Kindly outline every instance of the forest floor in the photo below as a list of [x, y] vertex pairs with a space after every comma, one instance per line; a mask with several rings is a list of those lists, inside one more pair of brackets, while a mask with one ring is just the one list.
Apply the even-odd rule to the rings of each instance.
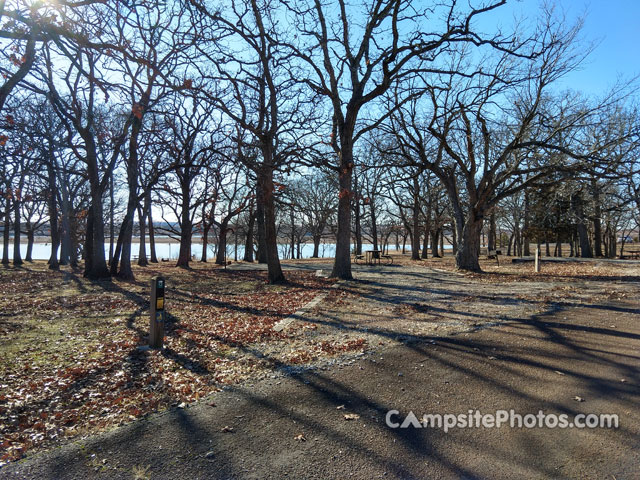
[[[136, 282], [89, 282], [73, 271], [49, 272], [41, 262], [18, 269], [0, 269], [0, 445], [5, 463], [48, 446], [63, 446], [0, 468], [0, 478], [176, 478], [282, 478], [343, 478], [346, 471], [356, 478], [423, 478], [427, 475], [444, 478], [575, 477], [597, 471], [627, 479], [638, 472], [640, 420], [636, 406], [640, 398], [640, 262], [580, 262], [544, 263], [542, 272], [534, 273], [532, 265], [482, 260], [483, 274], [455, 273], [451, 257], [415, 262], [399, 255], [389, 267], [354, 266], [355, 281], [334, 283], [315, 273], [331, 269], [327, 259], [284, 262], [290, 285], [269, 286], [259, 265], [233, 264], [226, 270], [198, 264], [186, 271], [165, 265], [136, 269]], [[563, 413], [619, 413], [620, 430], [460, 430], [446, 434], [433, 430], [391, 430], [384, 425], [385, 411], [392, 408], [417, 414], [503, 408], [534, 414], [540, 409]], [[167, 278], [167, 347], [161, 352], [138, 349], [146, 343], [149, 277], [160, 274]], [[546, 452], [537, 460], [526, 452], [532, 448]]]

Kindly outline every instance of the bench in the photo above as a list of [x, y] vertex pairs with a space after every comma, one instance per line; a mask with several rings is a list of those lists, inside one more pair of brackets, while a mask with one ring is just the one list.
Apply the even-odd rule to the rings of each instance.
[[624, 254], [619, 258], [624, 259], [640, 259], [640, 250], [631, 250], [624, 252]]

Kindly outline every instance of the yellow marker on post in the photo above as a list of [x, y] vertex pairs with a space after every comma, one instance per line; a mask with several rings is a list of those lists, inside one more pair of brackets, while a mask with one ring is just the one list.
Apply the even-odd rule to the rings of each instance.
[[165, 279], [162, 277], [153, 277], [151, 280], [150, 316], [149, 346], [152, 348], [157, 348], [161, 349], [163, 347], [164, 333], [164, 326], [166, 313], [164, 308], [165, 304]]

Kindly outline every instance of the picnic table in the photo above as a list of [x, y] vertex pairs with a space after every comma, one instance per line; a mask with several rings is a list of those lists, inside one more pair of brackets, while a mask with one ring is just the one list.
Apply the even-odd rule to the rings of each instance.
[[359, 264], [362, 262], [368, 265], [382, 265], [382, 259], [387, 266], [393, 263], [393, 258], [389, 255], [385, 255], [382, 250], [371, 250], [363, 252], [365, 254], [353, 254], [353, 261], [355, 264]]
[[380, 264], [381, 256], [381, 251], [379, 250], [369, 250], [365, 252], [365, 262], [370, 265], [373, 265], [377, 263], [378, 265]]

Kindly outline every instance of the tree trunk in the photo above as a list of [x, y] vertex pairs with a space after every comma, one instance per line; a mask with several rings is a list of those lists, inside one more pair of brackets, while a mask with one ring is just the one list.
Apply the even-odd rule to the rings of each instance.
[[234, 262], [238, 262], [238, 230], [237, 219], [236, 221], [236, 225], [234, 229]]
[[110, 267], [110, 271], [111, 275], [116, 275], [120, 278], [126, 280], [133, 280], [133, 273], [131, 267], [131, 244], [133, 228], [133, 221], [136, 205], [132, 205], [130, 197], [125, 215], [122, 222], [117, 240], [114, 255]]
[[495, 212], [493, 209], [490, 215], [489, 225], [488, 242], [488, 251], [492, 251], [496, 250], [496, 219]]
[[226, 226], [224, 227], [220, 227], [220, 231], [218, 233], [218, 250], [216, 254], [216, 265], [224, 265], [227, 260], [227, 230]]
[[455, 257], [457, 269], [477, 272], [481, 271], [479, 264], [480, 246], [480, 240], [483, 223], [483, 219], [472, 210], [468, 215], [464, 223], [461, 228], [456, 225], [458, 232], [458, 246]]
[[261, 175], [264, 213], [264, 237], [267, 256], [268, 276], [269, 283], [273, 284], [286, 282], [280, 263], [278, 250], [275, 211], [274, 193], [272, 159], [272, 151], [267, 147], [263, 148], [264, 164], [260, 171]]
[[114, 182], [113, 184], [114, 175], [111, 175], [109, 183], [110, 187], [110, 192], [109, 190], [110, 198], [109, 223], [109, 266], [111, 266], [113, 259], [114, 250], [115, 232], [115, 221], [114, 217], [115, 213], [114, 198]]
[[227, 240], [228, 226], [228, 220], [223, 220], [219, 228], [219, 232], [217, 245], [218, 245], [217, 253], [215, 263], [219, 265], [224, 265], [226, 261]]
[[151, 201], [151, 190], [147, 194], [147, 198], [146, 200], [148, 207], [146, 211], [148, 218], [148, 224], [150, 247], [150, 262], [154, 263], [158, 263], [155, 246], [155, 238], [153, 222], [152, 214]]
[[602, 212], [600, 199], [599, 188], [595, 179], [592, 181], [594, 208], [594, 217], [593, 222], [594, 228], [593, 232], [594, 236], [594, 252], [596, 257], [603, 257], [602, 242], [602, 229], [601, 218]]
[[193, 228], [190, 216], [189, 208], [190, 202], [190, 189], [187, 181], [183, 181], [182, 190], [182, 205], [180, 225], [181, 232], [179, 253], [176, 266], [184, 268], [189, 268], [189, 265], [191, 253], [192, 231]]
[[47, 163], [47, 177], [48, 185], [47, 200], [49, 219], [51, 242], [51, 254], [48, 262], [50, 270], [59, 270], [58, 251], [60, 244], [60, 233], [58, 223], [58, 214], [56, 196], [56, 177], [53, 163], [54, 159], [52, 152], [49, 155], [49, 160]]
[[200, 262], [204, 263], [208, 262], [207, 261], [208, 238], [211, 227], [211, 223], [206, 223], [203, 219], [202, 238], [202, 252]]
[[141, 209], [139, 205], [137, 211], [138, 212], [139, 226], [139, 242], [138, 265], [141, 266], [148, 266], [148, 263], [146, 249], [146, 215], [145, 213], [148, 207], [145, 199], [145, 203]]
[[253, 263], [254, 259], [254, 250], [253, 246], [254, 240], [254, 229], [256, 217], [256, 213], [254, 211], [250, 210], [249, 214], [247, 230], [246, 234], [244, 254], [243, 261]]
[[426, 221], [424, 227], [424, 231], [423, 246], [421, 258], [426, 260], [428, 257], [429, 240], [430, 230], [431, 225], [430, 224], [430, 210], [427, 210], [427, 216]]
[[14, 266], [23, 264], [23, 262], [20, 249], [21, 245], [21, 231], [20, 226], [21, 222], [20, 215], [20, 197], [22, 190], [22, 188], [19, 189], [19, 194], [15, 196], [13, 204], [14, 212], [14, 238], [13, 261]]
[[413, 198], [413, 217], [411, 237], [412, 247], [412, 260], [420, 260], [420, 208], [419, 185], [417, 175], [413, 180], [413, 187], [414, 191]]
[[314, 245], [312, 257], [310, 258], [318, 258], [319, 256], [319, 248], [321, 240], [321, 235], [315, 234], [317, 235], [313, 235], [313, 245]]
[[524, 245], [523, 252], [524, 256], [531, 256], [530, 245], [530, 241], [531, 241], [529, 232], [530, 228], [530, 221], [529, 194], [525, 189], [524, 196], [524, 216], [523, 237], [523, 241]]
[[9, 265], [10, 262], [9, 257], [10, 228], [11, 225], [10, 208], [11, 210], [10, 196], [6, 194], [5, 211], [3, 230], [3, 244], [2, 265]]
[[260, 180], [258, 180], [257, 185], [256, 208], [257, 236], [257, 242], [258, 246], [257, 251], [257, 257], [258, 263], [264, 264], [268, 263], [266, 241], [264, 205], [265, 195], [263, 192], [263, 187]]
[[362, 255], [362, 241], [361, 218], [360, 204], [361, 196], [358, 187], [357, 179], [357, 175], [353, 177], [353, 197], [355, 201], [354, 204], [354, 219], [355, 251], [356, 255]]
[[35, 233], [34, 228], [31, 227], [27, 228], [27, 239], [28, 241], [26, 255], [25, 260], [28, 262], [33, 262], [32, 254], [33, 250], [33, 247], [35, 239]]
[[452, 227], [452, 252], [454, 256], [457, 252], [458, 248], [458, 237], [456, 223], [454, 219]]
[[102, 193], [98, 188], [94, 188], [92, 194], [90, 211], [87, 221], [87, 241], [85, 247], [87, 255], [85, 262], [85, 267], [84, 276], [91, 279], [98, 279], [111, 277], [107, 267], [104, 248], [104, 231], [102, 201]]
[[290, 211], [291, 236], [290, 240], [291, 244], [291, 259], [295, 259], [295, 248], [296, 244], [295, 239], [295, 220], [294, 211], [292, 207]]
[[378, 240], [377, 223], [377, 218], [375, 204], [373, 197], [371, 197], [370, 208], [370, 214], [372, 226], [372, 230], [373, 250], [379, 250]]
[[89, 181], [91, 196], [91, 203], [90, 210], [87, 221], [87, 241], [85, 245], [85, 250], [87, 253], [87, 257], [85, 261], [85, 267], [84, 276], [93, 279], [107, 278], [111, 276], [106, 264], [104, 243], [105, 241], [104, 229], [103, 206], [102, 200], [103, 190], [99, 179], [96, 146], [91, 132], [83, 136], [86, 144], [86, 154], [87, 174]]
[[548, 235], [549, 234], [545, 233], [545, 248], [546, 246], [545, 252], [547, 257], [549, 257], [551, 256]]
[[577, 231], [579, 239], [580, 251], [580, 256], [583, 258], [593, 258], [593, 254], [591, 248], [589, 240], [588, 231], [585, 223], [583, 207], [582, 204], [581, 199], [578, 199], [576, 207], [576, 211], [578, 219], [577, 227]]
[[331, 277], [345, 279], [352, 279], [350, 250], [351, 209], [352, 185], [352, 173], [353, 159], [351, 149], [342, 148], [342, 166], [339, 178], [338, 221], [336, 239], [336, 252]]
[[60, 258], [60, 265], [67, 265], [71, 262], [72, 250], [71, 230], [72, 204], [68, 189], [68, 179], [65, 171], [64, 178], [60, 183], [61, 197], [61, 235]]
[[438, 252], [438, 245], [440, 228], [431, 232], [431, 245], [432, 257], [434, 258], [438, 258], [441, 256]]

